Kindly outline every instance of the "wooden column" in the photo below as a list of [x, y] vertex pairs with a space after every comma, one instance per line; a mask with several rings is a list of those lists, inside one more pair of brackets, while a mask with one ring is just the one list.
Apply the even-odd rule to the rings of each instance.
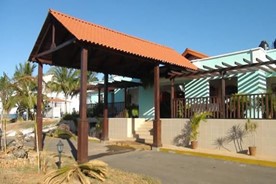
[[37, 98], [37, 106], [36, 113], [37, 131], [37, 136], [36, 138], [39, 144], [34, 147], [38, 146], [38, 149], [41, 151], [43, 149], [42, 136], [42, 98], [42, 85], [43, 69], [43, 65], [42, 63], [38, 63], [38, 81]]
[[174, 118], [174, 104], [175, 92], [174, 79], [171, 79], [171, 118]]
[[160, 88], [159, 71], [159, 67], [158, 65], [154, 67], [154, 100], [155, 118], [153, 124], [154, 133], [153, 138], [153, 147], [160, 147], [162, 146], [161, 139], [161, 128], [160, 111]]
[[77, 159], [78, 163], [84, 163], [88, 161], [88, 129], [87, 110], [87, 75], [88, 55], [88, 51], [86, 48], [82, 48], [81, 53], [81, 74], [80, 103], [80, 108], [79, 106], [80, 112], [80, 120], [78, 123], [78, 142]]
[[126, 110], [127, 104], [127, 102], [126, 104], [127, 100], [127, 88], [124, 88], [124, 107]]
[[[111, 106], [112, 106], [112, 108], [114, 108], [114, 105], [115, 105], [115, 90], [114, 90], [111, 92]], [[112, 109], [113, 110], [113, 109]]]
[[102, 103], [101, 102], [101, 88], [98, 88], [98, 104]]
[[56, 25], [52, 24], [52, 38], [51, 49], [52, 49], [56, 48], [55, 37], [56, 36], [55, 31], [55, 26]]
[[108, 140], [108, 74], [104, 74], [104, 110], [103, 114], [104, 116], [103, 123], [102, 140], [104, 141]]
[[225, 118], [225, 82], [224, 75], [222, 75], [221, 80], [221, 118]]

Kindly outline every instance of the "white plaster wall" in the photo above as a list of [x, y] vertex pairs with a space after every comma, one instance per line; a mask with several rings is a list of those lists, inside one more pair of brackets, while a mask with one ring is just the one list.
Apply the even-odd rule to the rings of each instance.
[[124, 139], [128, 138], [128, 122], [128, 118], [109, 118], [109, 130], [108, 128], [109, 133], [108, 134], [110, 139]]
[[[199, 135], [198, 139], [200, 148], [211, 149], [215, 150], [219, 149], [215, 143], [218, 138], [222, 138], [227, 136], [230, 130], [234, 125], [238, 125], [243, 129], [246, 120], [222, 119], [210, 119], [206, 122], [201, 122], [199, 130]], [[270, 157], [272, 158], [276, 158], [276, 120], [250, 120], [258, 122], [258, 126], [255, 138], [256, 142], [255, 144], [257, 148], [257, 155]], [[176, 145], [181, 142], [181, 138], [177, 143], [176, 139], [182, 137], [184, 128], [187, 123], [188, 123], [189, 119], [161, 119], [162, 126], [161, 128], [162, 136], [161, 140], [163, 145]], [[247, 150], [249, 146], [253, 144], [253, 140], [251, 135], [247, 134], [247, 135], [243, 137], [242, 146], [243, 150]], [[222, 150], [236, 152], [236, 149], [233, 141], [224, 144], [225, 148], [220, 148]]]
[[146, 119], [142, 118], [109, 118], [109, 138], [112, 139], [124, 139], [133, 138], [133, 132], [141, 127], [141, 125], [145, 123], [146, 121]]

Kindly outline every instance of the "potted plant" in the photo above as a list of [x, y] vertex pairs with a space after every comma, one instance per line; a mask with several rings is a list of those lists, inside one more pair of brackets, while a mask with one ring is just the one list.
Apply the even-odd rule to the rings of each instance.
[[269, 119], [274, 118], [272, 114], [275, 114], [276, 108], [276, 98], [275, 93], [273, 93], [270, 91], [266, 92], [268, 93], [263, 94], [259, 97], [257, 98], [258, 100], [259, 107], [261, 108], [262, 112], [262, 117], [265, 118]]
[[256, 155], [255, 137], [256, 130], [258, 126], [257, 122], [254, 122], [249, 119], [247, 119], [247, 122], [245, 124], [245, 129], [247, 133], [250, 133], [253, 141], [251, 142], [253, 142], [252, 146], [249, 146], [249, 155], [254, 156]]
[[228, 104], [231, 111], [233, 117], [240, 118], [246, 117], [245, 116], [246, 112], [250, 106], [250, 102], [248, 97], [246, 96], [248, 95], [240, 94], [235, 94], [230, 97], [230, 99], [229, 104]]
[[192, 149], [196, 149], [198, 144], [197, 138], [198, 138], [199, 131], [198, 131], [200, 123], [203, 121], [206, 121], [207, 116], [209, 116], [212, 114], [209, 112], [205, 112], [197, 113], [198, 112], [194, 113], [194, 114], [190, 120], [190, 135], [189, 137], [191, 141], [191, 147]]

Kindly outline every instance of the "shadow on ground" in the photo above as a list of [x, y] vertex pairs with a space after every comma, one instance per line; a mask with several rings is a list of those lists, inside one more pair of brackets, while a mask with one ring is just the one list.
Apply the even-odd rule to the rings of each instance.
[[[99, 158], [106, 156], [114, 155], [117, 154], [121, 154], [129, 152], [136, 150], [135, 148], [128, 146], [109, 145], [106, 145], [107, 149], [104, 153], [100, 153], [95, 155], [91, 155], [87, 158], [90, 160], [96, 159]], [[71, 150], [70, 150], [72, 155], [75, 160], [77, 160], [77, 150], [75, 146], [70, 139], [66, 139]]]
[[110, 145], [105, 146], [108, 148], [106, 152], [104, 153], [102, 153], [94, 155], [91, 155], [87, 158], [90, 160], [96, 159], [107, 156], [118, 154], [122, 154], [133, 151], [136, 149], [131, 147], [126, 146]]
[[66, 139], [71, 149], [71, 153], [75, 160], [77, 160], [77, 150], [75, 146], [70, 139]]

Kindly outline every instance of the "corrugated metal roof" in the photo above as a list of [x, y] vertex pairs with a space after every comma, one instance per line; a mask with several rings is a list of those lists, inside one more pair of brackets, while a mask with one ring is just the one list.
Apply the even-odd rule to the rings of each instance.
[[116, 50], [136, 55], [155, 60], [157, 60], [162, 63], [166, 63], [179, 66], [196, 70], [198, 68], [188, 60], [175, 51], [174, 49], [151, 42], [116, 31], [107, 28], [99, 25], [93, 24], [89, 22], [81, 20], [57, 11], [51, 10], [48, 12], [55, 17], [66, 29], [80, 41], [83, 41], [99, 45]]

